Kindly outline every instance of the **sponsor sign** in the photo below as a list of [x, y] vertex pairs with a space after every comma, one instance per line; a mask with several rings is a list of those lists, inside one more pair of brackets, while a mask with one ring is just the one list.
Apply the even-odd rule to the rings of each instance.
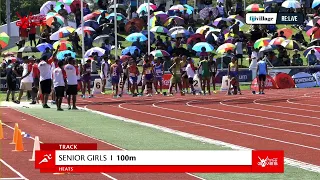
[[[252, 71], [247, 69], [239, 69], [239, 82], [251, 82], [253, 78], [252, 77]], [[219, 70], [217, 74], [215, 79], [216, 83], [222, 83], [222, 77], [227, 75], [227, 70], [223, 70], [221, 71]]]
[[320, 72], [316, 72], [318, 73], [314, 73], [313, 75], [317, 82], [317, 85], [320, 86]]
[[277, 13], [247, 13], [246, 16], [246, 23], [249, 24], [276, 24], [277, 20]]
[[274, 78], [274, 79], [276, 83], [278, 88], [280, 89], [295, 88], [295, 83], [291, 76], [285, 73], [278, 73]]
[[[265, 89], [276, 89], [278, 88], [276, 83], [273, 78], [269, 75], [266, 76]], [[257, 84], [258, 80], [256, 77], [252, 82], [251, 85], [251, 90], [253, 90], [258, 91], [259, 89], [258, 82]]]
[[[3, 78], [0, 78], [0, 91], [7, 91], [7, 82], [5, 77], [1, 77]], [[16, 89], [17, 90], [21, 89], [20, 88], [20, 78], [17, 78]]]
[[301, 13], [278, 13], [277, 16], [277, 20], [276, 24], [303, 24], [304, 18], [303, 14]]
[[298, 73], [292, 76], [293, 79], [295, 83], [297, 88], [308, 88], [315, 87], [317, 84], [317, 82], [315, 78], [311, 74], [303, 72], [299, 72], [301, 73]]

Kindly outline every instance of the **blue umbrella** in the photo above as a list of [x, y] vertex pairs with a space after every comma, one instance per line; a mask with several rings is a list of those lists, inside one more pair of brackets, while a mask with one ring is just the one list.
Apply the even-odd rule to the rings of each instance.
[[312, 4], [312, 8], [315, 9], [317, 9], [318, 8], [320, 4], [320, 0], [314, 0]]
[[42, 43], [36, 46], [39, 51], [41, 52], [45, 52], [45, 50], [46, 48], [53, 49], [53, 46], [51, 44], [47, 43]]
[[59, 52], [56, 56], [58, 60], [64, 60], [66, 54], [71, 54], [71, 57], [75, 58], [76, 57], [76, 53], [72, 51], [68, 50], [63, 51]]
[[138, 50], [139, 54], [140, 53], [140, 49], [138, 47], [134, 46], [130, 46], [122, 50], [122, 55], [127, 55], [129, 52], [131, 55], [135, 53], [133, 52], [136, 50]]
[[[121, 21], [122, 20], [127, 18], [120, 13], [117, 13], [117, 21]], [[115, 13], [110, 13], [112, 14], [109, 14], [106, 18], [110, 20], [114, 20]]]
[[130, 35], [126, 37], [126, 40], [130, 42], [134, 42], [137, 41], [138, 38], [140, 41], [146, 41], [147, 39], [147, 38], [144, 34], [140, 33], [134, 33], [130, 34]]
[[206, 42], [200, 42], [196, 44], [195, 44], [192, 49], [193, 50], [197, 52], [202, 52], [201, 48], [202, 50], [203, 46], [206, 50], [206, 52], [210, 52], [214, 50], [214, 47], [210, 44]]
[[89, 20], [84, 22], [84, 26], [88, 26], [93, 28], [94, 29], [98, 29], [99, 27], [99, 25], [97, 21], [93, 20]]
[[192, 10], [190, 11], [194, 11], [194, 8], [191, 6], [187, 4], [185, 4], [182, 6], [187, 7], [185, 8]]

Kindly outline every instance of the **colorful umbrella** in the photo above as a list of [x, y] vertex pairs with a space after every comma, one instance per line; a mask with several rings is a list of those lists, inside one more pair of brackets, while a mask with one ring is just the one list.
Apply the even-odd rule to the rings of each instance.
[[59, 38], [62, 38], [67, 37], [76, 30], [72, 27], [68, 26], [66, 27], [64, 27], [60, 29], [59, 29], [58, 33], [59, 31]]
[[93, 28], [94, 29], [98, 29], [99, 27], [99, 25], [97, 21], [93, 20], [89, 20], [84, 22], [84, 26], [88, 26]]
[[[141, 14], [143, 12], [147, 13], [148, 12], [147, 7], [148, 9], [148, 3], [145, 3], [141, 4], [138, 8], [136, 12], [139, 14]], [[150, 7], [149, 5], [150, 11], [155, 11], [157, 8], [157, 6], [152, 3], [150, 3]]]
[[[154, 40], [155, 36], [153, 32], [150, 32], [150, 37], [152, 39], [150, 39], [152, 43]], [[148, 38], [148, 31], [146, 30], [144, 30], [140, 32], [142, 33], [142, 34]]]
[[[78, 4], [80, 9], [81, 1], [82, 0], [73, 0], [73, 1], [70, 6], [71, 10], [71, 12], [75, 13], [76, 12], [76, 8]], [[84, 8], [87, 4], [87, 3], [83, 1], [83, 6]]]
[[14, 62], [13, 63], [17, 61], [17, 58], [13, 56], [8, 56], [10, 57], [7, 57], [4, 59], [6, 63], [7, 62], [10, 60], [12, 61], [10, 62]]
[[277, 31], [280, 36], [280, 32], [283, 31], [284, 32], [284, 36], [287, 38], [290, 38], [291, 37], [293, 33], [292, 29], [288, 28], [284, 28], [280, 29]]
[[64, 60], [65, 59], [65, 55], [69, 54], [72, 56], [70, 57], [76, 58], [76, 53], [72, 51], [68, 50], [64, 50], [66, 51], [62, 51], [58, 52], [56, 56], [58, 60]]
[[178, 16], [170, 16], [170, 18], [169, 16], [164, 24], [164, 26], [168, 26], [171, 22], [172, 24], [172, 21], [174, 21], [176, 25], [180, 26], [185, 24], [184, 19]]
[[132, 19], [131, 19], [126, 23], [125, 28], [126, 32], [130, 33], [128, 32], [130, 32], [130, 29], [132, 26], [133, 23], [136, 28], [139, 33], [143, 28], [145, 23], [144, 23], [143, 19], [139, 18], [134, 18]]
[[[117, 21], [122, 21], [120, 20], [126, 19], [121, 13], [117, 13], [116, 17], [117, 19]], [[116, 13], [112, 13], [110, 14], [106, 17], [108, 20], [114, 20], [115, 14]]]
[[74, 0], [59, 0], [59, 2], [61, 2], [65, 4], [70, 6]]
[[200, 42], [196, 44], [195, 44], [192, 49], [193, 50], [197, 52], [202, 52], [202, 48], [205, 48], [206, 50], [206, 52], [210, 52], [214, 50], [214, 47], [210, 44], [206, 42]]
[[226, 43], [221, 45], [217, 48], [216, 52], [220, 54], [222, 54], [228, 52], [229, 50], [233, 51], [235, 49], [235, 45], [230, 43]]
[[227, 26], [230, 26], [231, 24], [231, 20], [227, 18], [220, 18], [222, 17], [215, 19], [212, 24], [213, 26], [217, 27], [221, 25], [222, 22], [223, 24], [223, 22], [227, 24]]
[[263, 47], [258, 51], [261, 52], [269, 52], [274, 50], [278, 47], [273, 45], [272, 45], [268, 45]]
[[51, 8], [50, 7], [52, 4], [55, 8], [56, 4], [56, 2], [54, 1], [48, 1], [44, 3], [40, 8], [40, 15], [46, 15]]
[[216, 7], [206, 7], [200, 11], [199, 14], [201, 19], [205, 19], [209, 16], [209, 12], [212, 12], [213, 13], [213, 17], [216, 18], [219, 14], [219, 12]]
[[[88, 14], [85, 16], [84, 16], [83, 20], [84, 18], [84, 21], [92, 20], [94, 18], [99, 17], [97, 16], [101, 15], [102, 12], [98, 10], [93, 12], [89, 14]], [[108, 16], [108, 13], [105, 13], [106, 16]]]
[[252, 4], [248, 6], [247, 5], [246, 11], [251, 12], [259, 12], [264, 11], [264, 9], [262, 5], [258, 4]]
[[54, 21], [54, 17], [56, 18], [58, 23], [62, 25], [63, 23], [64, 25], [64, 18], [60, 15], [57, 13], [49, 13], [46, 17], [46, 23], [48, 26], [52, 26], [52, 24]]
[[155, 50], [150, 53], [155, 57], [159, 57], [170, 56], [170, 55], [167, 51], [163, 50]]
[[135, 50], [139, 50], [138, 51], [140, 54], [140, 49], [138, 47], [134, 46], [130, 46], [126, 47], [126, 48], [122, 50], [122, 55], [126, 55], [130, 53], [130, 55], [134, 54]]
[[296, 49], [300, 50], [301, 48], [301, 44], [294, 40], [286, 40], [282, 42], [281, 45], [282, 46], [287, 49], [292, 50]]
[[97, 47], [94, 47], [92, 48], [87, 51], [86, 50], [85, 57], [86, 58], [87, 58], [93, 54], [91, 53], [98, 53], [98, 56], [103, 56], [105, 54], [105, 50], [101, 48]]
[[72, 43], [68, 41], [64, 40], [59, 40], [61, 41], [57, 41], [53, 44], [53, 48], [55, 49], [59, 48], [57, 47], [60, 46], [59, 51], [64, 51], [69, 49], [67, 48], [71, 48], [72, 50]]
[[281, 43], [286, 39], [282, 37], [277, 37], [273, 39], [269, 42], [269, 45], [281, 45]]
[[218, 39], [218, 38], [215, 31], [208, 31], [205, 36], [205, 38], [207, 41], [210, 40], [212, 41], [213, 40], [217, 41]]
[[169, 16], [167, 16], [169, 15], [162, 11], [157, 11], [153, 13], [153, 17], [154, 15], [155, 17], [160, 18], [160, 20], [163, 24]]
[[69, 13], [71, 13], [71, 11], [70, 6], [67, 5], [61, 2], [57, 2], [55, 8], [53, 9], [57, 12], [61, 9], [61, 5], [64, 5], [64, 9]]
[[[84, 26], [83, 29], [84, 33], [86, 33], [91, 34], [95, 32], [96, 31], [92, 28], [88, 26]], [[82, 35], [82, 27], [79, 27], [76, 31], [78, 35]]]
[[191, 35], [187, 40], [187, 44], [195, 43], [196, 41], [196, 43], [201, 42], [205, 42], [206, 40], [203, 34], [196, 33], [196, 34]]
[[97, 19], [97, 21], [100, 25], [100, 19], [102, 18], [103, 14], [105, 18], [107, 18], [109, 14], [107, 11], [103, 11], [99, 16]]
[[190, 35], [190, 32], [186, 30], [182, 29], [178, 30], [177, 30], [172, 33], [171, 32], [171, 37], [174, 38], [181, 38], [186, 37]]
[[254, 47], [255, 49], [259, 49], [261, 47], [267, 46], [269, 44], [270, 40], [269, 38], [261, 38], [255, 41], [257, 42], [254, 43]]
[[183, 29], [184, 30], [185, 30], [184, 27], [180, 26], [174, 26], [176, 27], [171, 27], [173, 28], [169, 29], [169, 34], [172, 34], [174, 31]]
[[190, 11], [194, 11], [194, 8], [191, 6], [187, 4], [185, 4], [182, 6], [187, 7], [185, 8], [192, 10]]
[[39, 51], [36, 47], [26, 46], [21, 48], [17, 51], [19, 52], [28, 53], [35, 52], [39, 52]]
[[156, 26], [152, 28], [151, 29], [150, 31], [155, 33], [164, 34], [168, 34], [169, 33], [168, 29], [164, 28], [166, 27], [160, 26]]
[[238, 15], [231, 15], [227, 18], [231, 20], [234, 19], [240, 21], [243, 23], [245, 23], [245, 20], [242, 16]]
[[313, 10], [314, 9], [318, 9], [320, 5], [320, 0], [313, 0], [312, 5]]
[[1, 48], [4, 48], [8, 46], [10, 38], [5, 32], [2, 32], [0, 35], [0, 44]]
[[127, 8], [127, 6], [123, 4], [116, 4], [116, 6], [114, 6], [114, 5], [113, 3], [110, 7], [109, 5], [109, 9], [114, 9], [114, 7], [116, 7], [116, 9], [121, 9], [126, 10]]
[[196, 32], [196, 33], [203, 34], [204, 31], [208, 29], [209, 31], [213, 30], [211, 31], [217, 30], [215, 31], [220, 32], [220, 30], [218, 29], [216, 29], [210, 26], [204, 25], [206, 26], [203, 26], [197, 29]]
[[301, 8], [301, 5], [298, 1], [294, 0], [287, 0], [283, 2], [281, 6], [285, 8], [295, 8], [293, 9]]
[[312, 47], [308, 47], [304, 52], [303, 55], [306, 56], [311, 53], [311, 49], [312, 50], [320, 52], [320, 46], [310, 46]]
[[53, 46], [51, 44], [47, 43], [42, 43], [36, 46], [39, 51], [41, 52], [45, 52], [45, 51], [47, 48], [52, 49], [53, 49]]
[[173, 5], [173, 6], [169, 8], [169, 10], [176, 11], [184, 11], [186, 8], [187, 10], [187, 8], [180, 4], [176, 5]]
[[126, 37], [126, 40], [130, 42], [134, 42], [137, 41], [138, 38], [140, 41], [146, 41], [147, 39], [147, 37], [141, 33], [133, 33], [131, 34], [130, 35]]

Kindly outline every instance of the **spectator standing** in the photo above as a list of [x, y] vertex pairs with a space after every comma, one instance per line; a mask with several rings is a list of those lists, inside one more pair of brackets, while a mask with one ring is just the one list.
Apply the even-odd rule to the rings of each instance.
[[37, 45], [36, 40], [36, 27], [34, 22], [31, 22], [29, 26], [29, 36], [30, 46], [33, 46], [33, 43], [35, 47]]
[[12, 62], [9, 58], [8, 63], [8, 64], [6, 68], [6, 74], [7, 90], [7, 94], [6, 101], [9, 101], [9, 97], [11, 93], [12, 101], [15, 102], [15, 94], [16, 88], [17, 78], [19, 75], [17, 71], [17, 63], [12, 63]]
[[64, 5], [62, 3], [60, 7], [62, 8], [58, 11], [58, 14], [62, 16], [64, 19], [64, 25], [67, 26], [68, 26], [68, 13], [66, 9], [64, 9]]
[[59, 111], [63, 111], [62, 107], [61, 109], [62, 100], [64, 96], [65, 89], [67, 85], [66, 77], [66, 73], [64, 69], [63, 68], [63, 61], [59, 61], [58, 63], [58, 67], [54, 69], [52, 74], [53, 80], [53, 85], [55, 90], [56, 102], [57, 110]]
[[85, 16], [91, 13], [91, 11], [88, 4], [86, 4], [86, 5], [83, 9], [83, 16]]
[[242, 67], [243, 59], [243, 42], [242, 42], [238, 39], [237, 38], [235, 45], [235, 50], [237, 59], [240, 59], [240, 64]]
[[30, 92], [32, 97], [32, 101], [31, 104], [36, 104], [33, 93], [31, 92], [32, 88], [33, 79], [32, 70], [32, 65], [31, 61], [35, 60], [32, 58], [34, 57], [23, 57], [24, 62], [22, 65], [23, 69], [22, 76], [20, 82], [20, 91], [18, 99], [16, 102], [18, 104], [20, 104], [20, 101], [24, 92]]
[[80, 5], [78, 4], [76, 4], [76, 9], [74, 15], [75, 13], [75, 17], [76, 27], [79, 27], [81, 23], [81, 12]]

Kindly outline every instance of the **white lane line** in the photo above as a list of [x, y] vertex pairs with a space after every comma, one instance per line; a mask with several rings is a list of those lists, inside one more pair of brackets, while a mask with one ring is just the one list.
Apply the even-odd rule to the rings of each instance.
[[0, 180], [23, 180], [23, 178], [22, 178], [16, 177], [18, 178], [0, 178]]
[[9, 168], [9, 169], [20, 177], [20, 179], [28, 180], [28, 179], [15, 169], [7, 163], [2, 159], [0, 159], [0, 162]]
[[104, 173], [100, 173], [103, 175], [107, 177], [112, 180], [117, 180], [117, 179], [113, 177], [108, 174]]
[[[222, 121], [236, 122], [237, 123], [243, 124], [260, 127], [270, 129], [287, 132], [309, 136], [320, 138], [320, 136], [318, 135], [317, 135], [295, 131], [269, 126], [253, 123], [246, 122], [235, 120], [224, 118], [219, 117], [215, 116], [207, 115], [196, 113], [180, 110], [168, 108], [162, 107], [155, 104], [158, 104], [163, 102], [167, 102], [165, 101], [161, 101], [158, 103], [153, 103], [152, 106], [156, 108], [163, 109], [169, 111], [179, 112], [185, 114], [189, 114], [197, 116], [205, 117], [213, 119], [218, 119]], [[199, 108], [200, 109], [212, 110], [210, 108]], [[214, 110], [212, 111], [217, 111], [219, 112], [220, 110]], [[194, 107], [198, 108], [198, 107], [194, 106], [192, 106], [190, 107]], [[190, 101], [186, 103], [187, 105]], [[224, 111], [221, 111], [221, 112], [225, 112]], [[228, 112], [229, 111], [225, 111], [226, 112]], [[277, 120], [280, 121], [282, 120]], [[241, 114], [240, 112], [239, 114]]]
[[[73, 132], [77, 134], [79, 134], [89, 138], [103, 143], [114, 147], [119, 149], [123, 150], [123, 149], [117, 146], [110, 143], [108, 143], [99, 139], [93, 137], [82, 133], [76, 131], [60, 125], [52, 123], [53, 122], [48, 121], [38, 117], [34, 116], [30, 114], [28, 114], [17, 109], [12, 109], [22, 113], [30, 116], [35, 118], [46, 122], [53, 125], [57, 126], [66, 130], [72, 131]], [[100, 173], [104, 176], [109, 177], [107, 178], [113, 177], [105, 173]], [[107, 175], [109, 176], [106, 176]]]
[[[232, 144], [200, 136], [193, 134], [180, 131], [172, 129], [158, 125], [153, 124], [127, 118], [110, 114], [90, 109], [86, 107], [85, 110], [89, 111], [90, 112], [102, 115], [113, 119], [122, 121], [132, 123], [151, 128], [159, 130], [163, 132], [164, 132], [176, 135], [186, 138], [202, 142], [233, 149], [240, 150], [252, 150], [252, 149]], [[315, 165], [296, 160], [288, 158], [285, 158], [285, 164], [295, 167], [303, 169], [309, 171], [320, 173], [320, 166]], [[203, 178], [197, 177], [201, 180]]]
[[304, 106], [317, 107], [319, 107], [319, 105], [309, 104], [301, 103], [293, 102], [290, 100], [297, 99], [299, 98], [289, 98], [291, 99], [287, 99], [287, 103], [299, 105]]

